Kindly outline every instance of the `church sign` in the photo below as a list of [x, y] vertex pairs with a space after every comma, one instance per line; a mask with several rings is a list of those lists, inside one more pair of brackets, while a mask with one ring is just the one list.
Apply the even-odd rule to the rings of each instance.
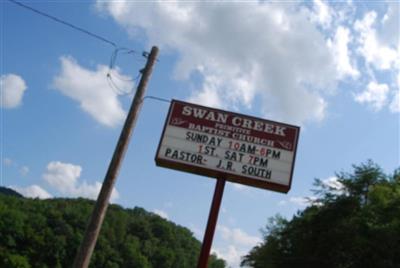
[[237, 183], [271, 190], [286, 193], [290, 190], [300, 128], [296, 126], [206, 107], [180, 101], [172, 100], [156, 156], [156, 165], [176, 169], [192, 173], [226, 180]]

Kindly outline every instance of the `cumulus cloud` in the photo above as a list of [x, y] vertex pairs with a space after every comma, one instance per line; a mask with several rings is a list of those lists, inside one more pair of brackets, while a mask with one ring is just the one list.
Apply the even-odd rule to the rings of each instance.
[[39, 186], [37, 185], [30, 185], [32, 186], [24, 187], [20, 187], [12, 186], [10, 187], [21, 194], [26, 197], [33, 198], [45, 199], [52, 198], [52, 195], [50, 194], [45, 190]]
[[368, 84], [367, 89], [360, 93], [355, 95], [355, 100], [360, 103], [365, 103], [371, 106], [375, 111], [379, 111], [380, 110], [384, 107], [387, 102], [387, 100], [389, 89], [388, 85], [384, 84], [379, 84], [373, 81]]
[[281, 200], [276, 204], [279, 206], [286, 206], [291, 205], [297, 208], [302, 207], [306, 207], [312, 205], [319, 206], [323, 204], [317, 200], [319, 199], [315, 196], [308, 196], [304, 197], [300, 196], [292, 196], [285, 200]]
[[238, 250], [235, 246], [231, 245], [229, 245], [225, 248], [213, 248], [212, 251], [214, 253], [220, 258], [224, 259], [227, 263], [229, 268], [230, 267], [235, 268], [239, 268], [240, 266], [241, 257], [245, 255], [247, 251]]
[[[92, 199], [96, 199], [100, 191], [102, 184], [96, 181], [92, 184], [87, 183], [86, 181], [80, 182], [79, 179], [80, 178], [82, 169], [81, 166], [68, 163], [64, 163], [57, 161], [52, 161], [47, 165], [45, 173], [43, 175], [43, 179], [52, 187], [57, 191], [62, 194], [67, 196], [76, 197], [84, 197]], [[111, 201], [116, 200], [119, 196], [118, 192], [114, 187], [111, 197]]]
[[112, 127], [122, 123], [126, 114], [122, 107], [118, 97], [122, 92], [127, 92], [133, 87], [133, 82], [129, 81], [130, 77], [124, 75], [117, 69], [115, 75], [121, 78], [118, 83], [118, 87], [120, 91], [113, 89], [107, 81], [108, 66], [102, 65], [98, 65], [96, 70], [89, 70], [79, 65], [76, 60], [71, 57], [64, 56], [60, 58], [61, 64], [61, 71], [54, 79], [53, 84], [55, 88], [65, 95], [78, 102], [81, 108], [92, 116], [96, 120], [105, 126]]
[[249, 187], [245, 185], [237, 183], [230, 183], [230, 184], [233, 188], [234, 189], [238, 191], [245, 191], [249, 189]]
[[[367, 90], [355, 95], [355, 101], [371, 106], [374, 111], [380, 111], [388, 102], [390, 111], [394, 112], [398, 112], [398, 99], [399, 81], [394, 80], [399, 80], [400, 66], [400, 28], [399, 19], [400, 21], [399, 8], [400, 4], [396, 2], [388, 2], [386, 5], [386, 11], [383, 15], [379, 15], [376, 11], [368, 11], [360, 19], [356, 20], [354, 26], [357, 42], [357, 52], [364, 59], [366, 67], [366, 72], [372, 81], [366, 86]], [[386, 80], [381, 81], [382, 77]]]
[[260, 238], [256, 236], [252, 236], [246, 233], [242, 230], [238, 228], [230, 228], [226, 226], [222, 225], [218, 225], [217, 228], [217, 232], [219, 232], [224, 240], [230, 241], [233, 244], [238, 245], [249, 246], [253, 246], [261, 242]]
[[[398, 68], [400, 54], [399, 53], [400, 47], [397, 43], [397, 48], [391, 44], [379, 38], [376, 28], [377, 26], [377, 14], [375, 11], [371, 11], [366, 13], [362, 19], [356, 21], [354, 27], [357, 32], [359, 37], [358, 39], [359, 45], [358, 52], [363, 56], [367, 63], [372, 65], [375, 68], [379, 70], [388, 70], [392, 69], [396, 67]], [[390, 33], [398, 38], [399, 29], [397, 27], [397, 31]]]
[[251, 248], [263, 241], [260, 237], [250, 235], [238, 228], [230, 228], [226, 226], [222, 225], [218, 225], [216, 231], [217, 235], [220, 235], [225, 242], [229, 246], [223, 247], [219, 247], [213, 248], [213, 252], [217, 254], [221, 258], [225, 259], [230, 267], [239, 267], [241, 256], [245, 255]]
[[[308, 14], [295, 3], [257, 2], [243, 3], [180, 1], [152, 1], [148, 2], [126, 1], [115, 1], [111, 2], [97, 1], [98, 9], [110, 15], [132, 35], [145, 34], [151, 43], [160, 45], [164, 50], [178, 52], [179, 60], [175, 68], [175, 76], [179, 79], [188, 79], [194, 74], [200, 75], [201, 83], [196, 91], [189, 94], [188, 98], [206, 105], [228, 108], [252, 107], [257, 99], [262, 104], [259, 111], [266, 116], [276, 119], [299, 123], [309, 120], [321, 120], [325, 116], [327, 104], [324, 98], [326, 93], [336, 86], [337, 78], [335, 63], [325, 38], [310, 19]], [[323, 20], [329, 22], [328, 17]]]
[[[353, 0], [333, 4], [329, 1], [317, 0], [306, 4], [298, 2], [250, 1], [246, 3], [219, 1], [205, 3], [197, 1], [99, 1], [95, 4], [99, 11], [109, 15], [132, 36], [146, 36], [150, 44], [158, 44], [166, 53], [173, 52], [179, 56], [173, 72], [177, 79], [188, 80], [195, 77], [195, 90], [188, 91], [187, 100], [211, 106], [236, 110], [257, 108], [254, 112], [272, 119], [302, 124], [307, 121], [321, 121], [326, 117], [328, 106], [328, 98], [340, 82], [353, 83], [354, 87], [366, 87], [366, 91], [357, 95], [353, 100], [372, 106], [377, 112], [386, 103], [392, 112], [398, 111], [398, 93], [392, 88], [400, 71], [399, 2], [382, 3], [379, 9], [367, 10]], [[377, 85], [388, 84], [389, 92], [382, 88], [372, 96], [373, 86], [369, 81], [375, 81]]]
[[338, 191], [340, 192], [344, 190], [344, 185], [339, 181], [337, 177], [333, 176], [326, 179], [322, 180], [322, 183], [326, 186], [333, 190]]
[[24, 93], [27, 88], [25, 81], [19, 76], [15, 74], [6, 74], [0, 76], [0, 100], [1, 98], [0, 106], [4, 108], [13, 108], [17, 107], [21, 104]]
[[290, 202], [299, 206], [306, 206], [310, 204], [310, 199], [309, 199], [306, 197], [290, 197], [289, 200]]
[[351, 36], [350, 31], [347, 27], [339, 26], [337, 29], [333, 40], [328, 40], [328, 45], [332, 50], [333, 55], [337, 68], [340, 77], [350, 76], [356, 79], [359, 75], [359, 72], [355, 66], [354, 67], [355, 63], [351, 63], [351, 59], [350, 52], [348, 47], [351, 40]]
[[202, 240], [204, 236], [204, 230], [203, 230], [196, 224], [190, 223], [189, 226], [189, 228], [197, 239], [200, 240]]
[[333, 15], [333, 12], [329, 5], [323, 1], [319, 0], [314, 0], [313, 3], [313, 10], [312, 17], [310, 18], [318, 23], [324, 28], [329, 28], [331, 24]]
[[381, 27], [381, 31], [378, 32], [379, 38], [382, 42], [391, 46], [400, 48], [400, 3], [395, 1], [388, 1], [387, 5], [387, 12], [383, 17], [381, 22], [382, 26]]
[[154, 209], [153, 212], [154, 213], [163, 218], [167, 220], [169, 220], [169, 218], [168, 213], [162, 210], [158, 209]]
[[396, 113], [400, 113], [400, 86], [395, 92], [394, 98], [393, 99], [391, 103], [389, 109], [390, 107], [391, 112]]

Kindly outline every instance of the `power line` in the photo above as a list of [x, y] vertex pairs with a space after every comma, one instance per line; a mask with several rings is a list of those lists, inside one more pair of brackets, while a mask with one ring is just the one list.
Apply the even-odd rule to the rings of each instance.
[[[111, 56], [109, 66], [109, 70], [106, 76], [109, 86], [119, 94], [128, 94], [132, 93], [133, 89], [129, 92], [125, 92], [119, 88], [113, 80], [111, 76], [115, 76], [117, 79], [129, 82], [134, 82], [134, 89], [137, 85], [137, 83], [141, 75], [141, 71], [135, 79], [124, 79], [120, 77], [116, 74], [112, 74], [112, 70], [114, 70], [118, 54], [122, 52], [122, 53], [127, 54], [137, 54], [137, 52], [131, 49], [120, 47], [114, 42], [108, 39], [83, 28], [49, 14], [15, 0], [7, 0], [16, 5], [42, 16], [69, 27], [105, 43], [111, 45], [115, 48]], [[146, 99], [151, 99], [170, 103], [170, 101], [165, 99], [153, 96], [145, 96], [142, 101]], [[141, 55], [145, 58], [149, 57], [149, 53], [144, 51]], [[157, 61], [159, 60], [155, 59]]]
[[[135, 51], [131, 49], [121, 47], [119, 48], [115, 48], [111, 56], [111, 57], [109, 65], [109, 70], [113, 70], [116, 64], [117, 57], [119, 53], [124, 52], [122, 53], [130, 55], [137, 54], [136, 51]], [[130, 78], [128, 81], [132, 81]], [[126, 80], [124, 79], [119, 79], [122, 80]]]
[[113, 46], [114, 47], [118, 47], [117, 44], [97, 34], [91, 32], [78, 26], [74, 25], [73, 24], [63, 20], [39, 10], [24, 4], [18, 1], [12, 0], [8, 0], [8, 1], [21, 7], [31, 11], [44, 17], [46, 17], [54, 21], [69, 27], [73, 29], [81, 32], [96, 39], [109, 44]]
[[[135, 80], [129, 79], [124, 79], [120, 77], [116, 74], [111, 74], [112, 70], [114, 70], [117, 57], [119, 53], [130, 54], [138, 54], [134, 50], [122, 47], [119, 47], [116, 43], [97, 34], [90, 32], [90, 31], [66, 21], [44, 12], [27, 5], [15, 0], [7, 0], [10, 2], [21, 7], [41, 16], [43, 16], [56, 22], [62, 24], [80, 32], [85, 34], [98, 40], [104, 42], [113, 46], [114, 48], [109, 65], [109, 70], [107, 74], [107, 80], [109, 85], [112, 89], [116, 90], [118, 94], [130, 94], [132, 90], [129, 92], [125, 92], [118, 87], [112, 79], [112, 75], [116, 76], [120, 80], [128, 81], [132, 81], [136, 84], [139, 78], [139, 76], [134, 79]], [[147, 56], [144, 53], [143, 56]]]
[[142, 100], [143, 101], [147, 99], [151, 99], [156, 100], [162, 102], [171, 103], [171, 100], [170, 100], [163, 98], [155, 96], [147, 95], [149, 96], [145, 96]]
[[[117, 94], [122, 95], [127, 95], [132, 93], [137, 86], [137, 84], [141, 75], [141, 73], [139, 70], [137, 77], [134, 79], [129, 78], [127, 79], [123, 77], [118, 74], [118, 70], [114, 73], [117, 58], [119, 53], [123, 52], [124, 54], [131, 55], [136, 55], [137, 53], [133, 50], [125, 48], [115, 48], [111, 56], [110, 62], [109, 65], [109, 69], [106, 76], [107, 76], [107, 81], [109, 85]], [[114, 77], [121, 81], [126, 82], [134, 82], [133, 87], [131, 90], [127, 91], [122, 90], [114, 81], [113, 78]]]

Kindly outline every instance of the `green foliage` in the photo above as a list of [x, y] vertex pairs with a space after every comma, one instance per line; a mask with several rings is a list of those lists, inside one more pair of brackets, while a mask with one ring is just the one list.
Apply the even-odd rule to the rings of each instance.
[[208, 268], [223, 268], [227, 266], [225, 265], [227, 265], [225, 261], [221, 259], [220, 258], [219, 260], [215, 254], [211, 254], [213, 255], [210, 255], [209, 263], [208, 264]]
[[11, 189], [4, 187], [0, 186], [0, 194], [12, 196], [19, 197], [23, 197], [22, 195], [15, 191]]
[[[52, 268], [71, 267], [77, 250], [82, 239], [84, 231], [94, 203], [84, 199], [56, 199], [44, 200], [19, 198], [7, 195], [0, 195], [0, 267], [31, 268], [29, 267]], [[196, 240], [189, 229], [179, 226], [141, 208], [124, 209], [116, 205], [111, 205], [108, 211], [94, 252], [91, 261], [90, 267], [114, 268], [123, 267], [148, 268], [187, 268], [196, 267], [198, 255], [200, 250], [200, 242]], [[210, 263], [210, 268], [220, 268], [225, 267], [225, 262], [212, 256]]]
[[337, 173], [338, 180], [344, 187], [339, 189], [333, 185], [324, 184], [321, 180], [316, 180], [315, 184], [318, 188], [314, 191], [320, 196], [314, 203], [288, 221], [279, 217], [272, 218], [264, 231], [264, 241], [261, 245], [254, 247], [248, 255], [243, 258], [242, 265], [258, 268], [320, 267], [329, 268], [391, 268], [400, 267], [400, 168], [391, 175], [385, 175], [381, 168], [371, 161], [354, 167], [352, 173]]

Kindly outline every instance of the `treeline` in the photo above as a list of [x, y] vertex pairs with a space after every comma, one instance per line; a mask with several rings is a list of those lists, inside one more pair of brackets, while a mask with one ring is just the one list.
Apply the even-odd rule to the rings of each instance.
[[264, 242], [254, 247], [248, 255], [243, 258], [242, 266], [258, 268], [290, 268], [295, 267], [322, 268], [400, 268], [400, 168], [392, 174], [385, 174], [380, 167], [371, 161], [368, 162], [354, 167], [351, 173], [337, 173], [338, 182], [327, 183], [320, 180], [315, 181], [315, 193], [318, 198], [311, 203], [304, 211], [300, 212], [289, 221], [279, 216], [271, 219], [264, 230]]
[[[46, 200], [28, 199], [6, 194], [0, 192], [0, 267], [17, 268], [37, 267], [44, 268], [71, 267], [77, 250], [82, 239], [85, 228], [93, 206], [94, 202], [84, 199], [50, 199]], [[115, 268], [120, 267], [151, 268], [191, 268], [196, 266], [201, 244], [193, 236], [192, 232], [186, 228], [179, 226], [141, 208], [125, 209], [117, 205], [110, 205], [89, 267]], [[226, 266], [224, 261], [211, 255], [210, 268], [222, 268]]]

